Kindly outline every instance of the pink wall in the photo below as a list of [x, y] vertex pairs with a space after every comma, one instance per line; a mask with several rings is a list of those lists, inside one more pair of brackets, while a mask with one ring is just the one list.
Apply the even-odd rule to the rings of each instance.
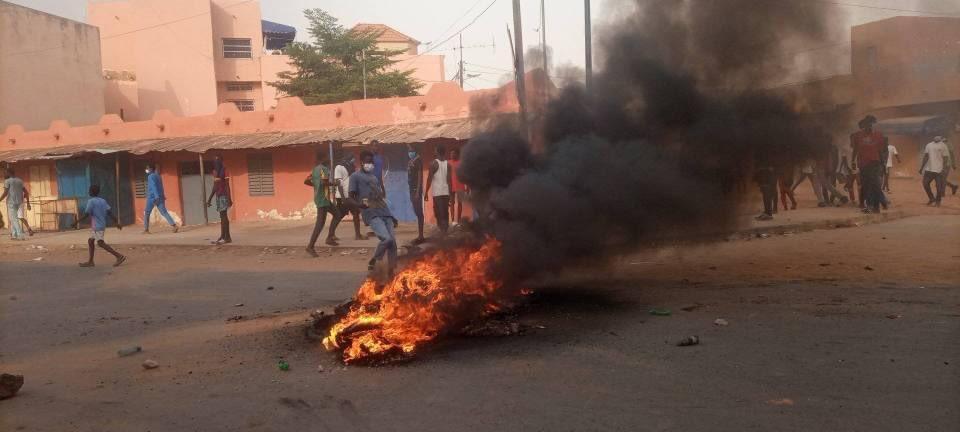
[[390, 67], [390, 70], [403, 71], [414, 69], [412, 76], [425, 84], [419, 91], [423, 94], [428, 91], [434, 83], [443, 82], [447, 81], [445, 75], [443, 55], [426, 55], [418, 56], [405, 54], [396, 56], [392, 59], [398, 61]]
[[[260, 60], [263, 55], [263, 47], [260, 5], [259, 1], [235, 0], [210, 0], [213, 37], [216, 77], [217, 81], [262, 81]], [[252, 43], [251, 58], [223, 58], [222, 38], [250, 38]]]

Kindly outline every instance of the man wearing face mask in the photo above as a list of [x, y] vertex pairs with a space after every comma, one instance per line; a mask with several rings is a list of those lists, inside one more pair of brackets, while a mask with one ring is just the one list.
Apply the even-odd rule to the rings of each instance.
[[150, 234], [149, 230], [150, 218], [155, 206], [172, 228], [174, 233], [178, 232], [179, 228], [169, 214], [165, 206], [165, 196], [162, 181], [153, 163], [149, 163], [145, 170], [146, 174], [147, 192], [146, 205], [144, 219], [144, 234]]
[[423, 166], [422, 159], [416, 149], [412, 145], [407, 146], [409, 160], [407, 169], [410, 198], [413, 209], [418, 221], [418, 236], [412, 243], [419, 244], [425, 242], [424, 233], [423, 192]]
[[368, 270], [373, 272], [376, 262], [386, 255], [387, 259], [388, 273], [391, 277], [396, 264], [397, 252], [397, 246], [394, 231], [397, 222], [388, 209], [379, 180], [374, 174], [373, 154], [368, 151], [361, 152], [362, 170], [354, 173], [350, 176], [349, 187], [350, 201], [361, 209], [361, 216], [380, 241], [377, 246], [373, 257], [368, 264]]

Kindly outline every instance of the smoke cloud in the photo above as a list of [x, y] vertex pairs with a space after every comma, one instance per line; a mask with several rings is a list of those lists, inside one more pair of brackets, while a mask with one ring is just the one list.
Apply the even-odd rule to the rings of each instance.
[[779, 55], [791, 44], [816, 42], [826, 36], [830, 20], [821, 2], [762, 0], [675, 0], [635, 2], [624, 20], [597, 32], [602, 60], [590, 94], [580, 85], [569, 86], [549, 105], [543, 127], [544, 152], [533, 154], [526, 139], [509, 124], [473, 139], [463, 150], [459, 175], [484, 202], [481, 229], [503, 243], [502, 277], [511, 282], [608, 257], [653, 242], [672, 238], [721, 234], [736, 229], [741, 203], [756, 164], [791, 164], [814, 155], [824, 145], [824, 132], [792, 110], [784, 101], [761, 89], [785, 74]]

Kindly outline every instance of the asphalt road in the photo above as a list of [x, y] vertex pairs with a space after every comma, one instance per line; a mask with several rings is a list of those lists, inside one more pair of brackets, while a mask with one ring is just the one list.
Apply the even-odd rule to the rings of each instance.
[[[0, 247], [0, 372], [25, 374], [27, 384], [15, 398], [0, 401], [0, 430], [55, 431], [593, 431], [960, 431], [960, 219], [956, 216], [924, 216], [868, 226], [637, 253], [603, 268], [579, 269], [540, 282], [518, 319], [529, 328], [519, 336], [453, 339], [441, 342], [404, 365], [376, 368], [340, 366], [336, 357], [302, 336], [308, 311], [349, 298], [361, 280], [367, 257], [356, 253], [309, 259], [297, 250], [264, 252], [248, 249], [122, 248], [131, 260], [115, 270], [103, 254], [94, 270], [76, 267], [86, 251], [59, 246], [39, 251], [21, 243]], [[138, 344], [145, 352], [121, 359], [116, 350]], [[675, 343], [689, 334], [701, 337], [699, 346], [677, 347]], [[671, 316], [651, 316], [654, 307], [671, 309]], [[159, 362], [157, 370], [142, 370], [146, 358]], [[286, 373], [275, 366], [282, 357], [292, 366]], [[730, 325], [713, 325], [721, 317]]]

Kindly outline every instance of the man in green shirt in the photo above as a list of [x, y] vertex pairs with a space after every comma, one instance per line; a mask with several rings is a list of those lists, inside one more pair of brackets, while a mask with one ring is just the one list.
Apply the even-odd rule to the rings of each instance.
[[317, 217], [313, 231], [306, 249], [307, 253], [314, 257], [318, 256], [314, 246], [325, 225], [327, 213], [331, 213], [333, 217], [331, 223], [328, 235], [325, 243], [331, 246], [339, 246], [335, 239], [335, 232], [340, 221], [343, 217], [327, 196], [327, 188], [332, 186], [337, 187], [341, 187], [331, 181], [330, 170], [327, 164], [329, 160], [327, 155], [321, 151], [317, 153], [317, 159], [318, 163], [314, 168], [309, 176], [305, 179], [304, 184], [314, 188], [314, 202], [317, 208]]

